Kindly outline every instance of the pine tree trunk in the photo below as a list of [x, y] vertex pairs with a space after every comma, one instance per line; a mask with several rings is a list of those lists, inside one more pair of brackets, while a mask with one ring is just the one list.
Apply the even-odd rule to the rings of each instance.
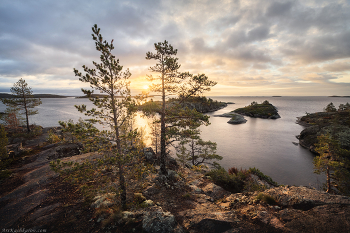
[[25, 112], [26, 118], [27, 132], [28, 133], [30, 133], [29, 121], [28, 114], [26, 99], [24, 93], [23, 94], [23, 101]]
[[197, 165], [195, 163], [194, 148], [194, 142], [192, 138], [191, 145], [191, 149], [192, 161], [192, 165]]
[[[119, 177], [121, 193], [121, 201], [122, 209], [125, 210], [126, 210], [126, 187], [124, 173], [122, 161], [122, 156], [121, 143], [119, 135], [119, 131], [117, 119], [117, 111], [115, 108], [115, 98], [113, 94], [111, 95], [112, 103], [113, 117], [115, 130], [117, 147], [117, 151], [119, 158], [118, 163], [119, 173]], [[112, 91], [113, 93], [113, 88]]]
[[124, 174], [123, 165], [121, 159], [122, 161], [122, 154], [120, 140], [119, 135], [119, 131], [117, 127], [115, 128], [116, 133], [117, 148], [119, 159], [118, 163], [119, 173], [120, 186], [121, 192], [121, 201], [122, 209], [125, 210], [126, 210], [126, 186]]
[[162, 102], [161, 121], [161, 151], [160, 162], [160, 166], [161, 174], [166, 175], [167, 175], [166, 165], [165, 162], [166, 152], [165, 133], [165, 97], [164, 74], [162, 74]]
[[330, 169], [328, 165], [327, 166], [327, 173], [326, 171], [327, 175], [327, 191], [325, 192], [330, 193], [331, 188], [330, 179]]
[[121, 201], [122, 209], [125, 210], [127, 209], [126, 204], [126, 189], [124, 173], [123, 166], [121, 161], [118, 162], [119, 174], [120, 183], [121, 193]]

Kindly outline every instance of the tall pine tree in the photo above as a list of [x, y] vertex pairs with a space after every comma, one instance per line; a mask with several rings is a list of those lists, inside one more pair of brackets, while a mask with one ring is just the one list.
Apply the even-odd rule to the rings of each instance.
[[[116, 143], [116, 154], [119, 171], [119, 177], [121, 193], [121, 202], [123, 209], [126, 209], [126, 183], [124, 175], [124, 167], [126, 155], [127, 152], [122, 148], [122, 138], [127, 137], [126, 132], [123, 128], [130, 119], [136, 110], [135, 103], [131, 98], [129, 85], [130, 83], [128, 80], [131, 74], [127, 68], [124, 72], [123, 67], [119, 63], [119, 59], [115, 59], [115, 57], [112, 53], [113, 48], [114, 50], [113, 40], [109, 44], [105, 39], [104, 41], [99, 29], [96, 24], [92, 28], [93, 33], [92, 36], [95, 42], [96, 48], [101, 54], [99, 63], [93, 61], [95, 68], [91, 69], [84, 65], [83, 68], [86, 74], [84, 75], [74, 68], [75, 75], [78, 76], [80, 81], [90, 84], [90, 87], [94, 90], [88, 90], [82, 89], [83, 93], [86, 94], [96, 107], [90, 110], [86, 110], [86, 105], [76, 106], [80, 112], [85, 112], [85, 115], [94, 117], [94, 121], [98, 122], [102, 124], [106, 124], [110, 126], [113, 132], [114, 140]], [[102, 98], [92, 94], [95, 89], [104, 95]]]
[[25, 81], [21, 78], [18, 82], [14, 83], [14, 86], [10, 89], [12, 94], [13, 94], [14, 98], [12, 98], [2, 99], [3, 104], [4, 104], [9, 108], [13, 109], [16, 113], [18, 111], [23, 113], [25, 115], [26, 121], [27, 130], [28, 134], [30, 132], [29, 121], [29, 116], [37, 114], [39, 112], [36, 110], [31, 110], [42, 103], [40, 99], [41, 98], [34, 98], [33, 94], [31, 89]]
[[[150, 87], [151, 91], [161, 93], [162, 101], [160, 112], [160, 124], [161, 132], [160, 145], [161, 145], [160, 166], [162, 175], [167, 175], [166, 163], [165, 159], [167, 154], [167, 146], [173, 142], [185, 137], [192, 137], [196, 134], [199, 134], [197, 128], [203, 124], [209, 124], [209, 117], [198, 112], [194, 109], [190, 109], [183, 104], [189, 98], [193, 96], [199, 95], [206, 91], [209, 91], [212, 86], [216, 85], [216, 82], [208, 80], [208, 77], [203, 74], [194, 76], [192, 74], [179, 72], [180, 65], [178, 62], [178, 58], [176, 58], [177, 50], [165, 40], [165, 41], [154, 44], [156, 52], [146, 52], [146, 60], [156, 60], [156, 65], [149, 68], [150, 72], [157, 73], [156, 77], [149, 75], [149, 80], [153, 82]], [[171, 95], [175, 95], [177, 99], [166, 105], [166, 98]]]

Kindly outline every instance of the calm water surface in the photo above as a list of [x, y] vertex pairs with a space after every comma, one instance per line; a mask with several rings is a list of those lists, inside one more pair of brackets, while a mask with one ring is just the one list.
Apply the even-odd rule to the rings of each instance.
[[[306, 185], [318, 188], [325, 180], [324, 176], [315, 175], [313, 172], [313, 154], [301, 147], [293, 144], [293, 142], [298, 142], [295, 136], [299, 134], [304, 128], [296, 123], [297, 117], [304, 116], [306, 112], [310, 113], [322, 111], [325, 106], [332, 101], [337, 108], [342, 103], [350, 102], [350, 98], [326, 97], [210, 97], [216, 100], [236, 103], [213, 113], [209, 113], [211, 125], [206, 127], [201, 127], [203, 139], [213, 141], [217, 143], [217, 153], [225, 158], [219, 163], [227, 169], [233, 166], [240, 168], [256, 167], [279, 183], [293, 185]], [[51, 126], [59, 126], [58, 121], [65, 121], [71, 119], [75, 121], [84, 116], [75, 109], [74, 105], [86, 104], [89, 108], [93, 106], [88, 99], [64, 98], [66, 99], [42, 99], [43, 104], [37, 107], [39, 114], [30, 117], [30, 122], [46, 127]], [[273, 105], [277, 107], [281, 118], [275, 120], [261, 119], [246, 117], [248, 123], [237, 125], [233, 125], [226, 123], [230, 118], [214, 117], [214, 115], [221, 114], [248, 105], [253, 101], [260, 103], [265, 100], [270, 101]], [[137, 117], [138, 125], [143, 126], [147, 125], [147, 120], [143, 118]], [[0, 111], [4, 111], [6, 107], [0, 103]]]

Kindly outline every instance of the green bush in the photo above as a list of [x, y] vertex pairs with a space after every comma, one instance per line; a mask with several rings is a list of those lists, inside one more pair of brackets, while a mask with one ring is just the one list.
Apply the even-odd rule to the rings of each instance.
[[256, 199], [264, 202], [270, 205], [276, 205], [278, 204], [273, 197], [272, 197], [268, 195], [263, 193], [259, 193], [256, 198]]
[[55, 134], [54, 130], [51, 129], [49, 132], [48, 141], [50, 143], [56, 143], [61, 141], [60, 137], [56, 134]]
[[6, 169], [7, 170], [1, 170], [0, 173], [0, 180], [8, 178], [11, 176], [12, 172]]
[[243, 190], [244, 182], [240, 179], [234, 174], [230, 174], [223, 168], [219, 168], [211, 171], [210, 172], [206, 174], [211, 177], [215, 184], [219, 185], [220, 186], [226, 190], [235, 193], [240, 192]]
[[260, 170], [254, 167], [255, 168], [249, 168], [248, 171], [252, 174], [256, 175], [257, 176], [261, 179], [265, 181], [269, 184], [277, 187], [278, 186], [279, 186], [277, 182], [276, 182], [270, 177], [261, 172]]

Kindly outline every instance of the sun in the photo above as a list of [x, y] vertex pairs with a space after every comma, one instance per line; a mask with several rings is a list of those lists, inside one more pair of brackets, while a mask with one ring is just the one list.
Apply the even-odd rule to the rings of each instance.
[[144, 85], [143, 88], [144, 89], [148, 89], [150, 87], [148, 85]]

